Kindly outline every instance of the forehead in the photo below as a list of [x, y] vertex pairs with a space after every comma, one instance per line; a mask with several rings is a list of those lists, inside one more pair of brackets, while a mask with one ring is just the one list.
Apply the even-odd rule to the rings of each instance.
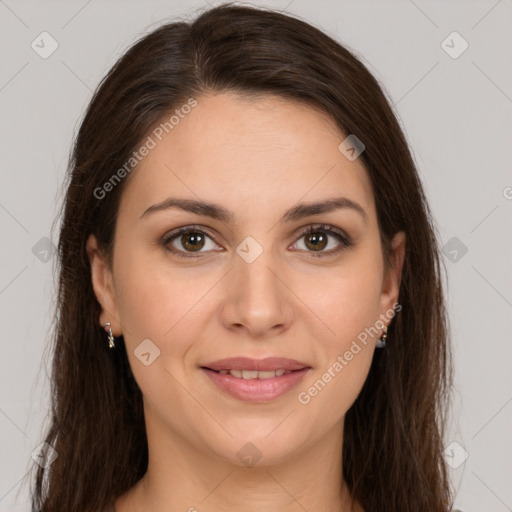
[[[373, 196], [368, 175], [360, 160], [350, 161], [339, 151], [338, 146], [346, 136], [328, 115], [304, 104], [270, 95], [252, 97], [238, 96], [232, 92], [199, 96], [195, 107], [173, 118], [173, 124], [150, 134], [155, 144], [130, 176], [121, 204], [141, 212], [153, 203], [161, 201], [172, 195], [224, 203], [230, 209], [247, 216], [271, 210], [278, 212], [300, 201], [311, 201], [342, 195], [358, 202], [365, 208], [370, 216], [374, 215]], [[171, 118], [172, 112], [161, 120], [163, 124]]]

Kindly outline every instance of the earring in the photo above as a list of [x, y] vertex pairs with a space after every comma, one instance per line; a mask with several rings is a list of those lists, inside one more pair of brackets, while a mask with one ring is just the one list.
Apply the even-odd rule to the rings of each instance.
[[383, 328], [383, 333], [381, 337], [376, 343], [376, 348], [385, 348], [386, 346], [387, 331], [387, 327], [385, 324]]
[[104, 325], [109, 328], [108, 340], [109, 344], [109, 348], [111, 349], [115, 347], [114, 338], [111, 327], [111, 323], [109, 322], [108, 322]]

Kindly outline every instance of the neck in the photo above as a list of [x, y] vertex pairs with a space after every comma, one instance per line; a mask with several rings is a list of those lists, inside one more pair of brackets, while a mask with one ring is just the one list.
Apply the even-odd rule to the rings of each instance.
[[265, 456], [252, 467], [242, 465], [239, 461], [226, 460], [193, 446], [175, 432], [169, 434], [161, 423], [146, 420], [149, 455], [148, 469], [144, 477], [131, 489], [116, 502], [116, 512], [143, 512], [147, 511], [162, 512], [229, 512], [233, 510], [277, 512], [295, 512], [301, 510], [322, 510], [336, 512], [358, 512], [363, 511], [357, 503], [353, 503], [348, 489], [342, 478], [342, 448], [343, 426], [338, 424], [323, 438], [312, 445], [273, 464], [264, 464]]

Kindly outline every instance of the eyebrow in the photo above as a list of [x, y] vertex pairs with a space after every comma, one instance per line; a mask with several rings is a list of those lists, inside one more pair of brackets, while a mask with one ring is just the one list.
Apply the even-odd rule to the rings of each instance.
[[[219, 205], [199, 200], [171, 197], [165, 200], [148, 208], [141, 214], [139, 218], [161, 211], [175, 208], [228, 223], [234, 221], [234, 214], [225, 208]], [[296, 221], [309, 216], [332, 212], [339, 209], [350, 209], [360, 214], [367, 225], [368, 221], [368, 215], [362, 206], [358, 203], [346, 197], [338, 197], [317, 202], [303, 203], [297, 205], [286, 211], [279, 222], [287, 222]]]

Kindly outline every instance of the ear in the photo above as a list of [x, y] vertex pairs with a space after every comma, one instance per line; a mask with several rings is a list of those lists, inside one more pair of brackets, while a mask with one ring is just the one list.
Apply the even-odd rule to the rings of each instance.
[[105, 256], [99, 247], [96, 237], [91, 234], [87, 240], [86, 249], [91, 267], [91, 275], [92, 283], [95, 295], [101, 307], [101, 311], [98, 321], [103, 328], [108, 332], [108, 328], [104, 327], [106, 323], [110, 321], [113, 334], [115, 337], [122, 335], [122, 328], [120, 323], [116, 297], [113, 282], [113, 276], [108, 264]]
[[406, 236], [404, 231], [396, 233], [391, 242], [391, 246], [390, 265], [386, 268], [383, 283], [381, 299], [381, 304], [382, 308], [381, 313], [384, 314], [388, 311], [394, 309], [393, 305], [398, 302], [402, 271], [405, 254]]

